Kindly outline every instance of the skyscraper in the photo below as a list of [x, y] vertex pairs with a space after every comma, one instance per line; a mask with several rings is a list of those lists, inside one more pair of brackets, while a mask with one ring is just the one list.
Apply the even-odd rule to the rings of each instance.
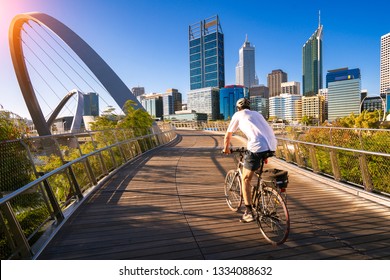
[[252, 47], [246, 35], [246, 39], [243, 45], [239, 51], [239, 61], [236, 67], [236, 85], [241, 85], [249, 88], [255, 85], [258, 85], [258, 82], [255, 71], [255, 49], [253, 45]]
[[390, 33], [386, 34], [381, 37], [380, 58], [380, 94], [385, 97], [386, 91], [386, 90], [390, 88]]
[[90, 93], [82, 94], [84, 95], [83, 100], [84, 98], [84, 110], [83, 115], [86, 116], [99, 116], [99, 97], [97, 93], [93, 92], [88, 92]]
[[313, 96], [318, 94], [318, 90], [322, 88], [322, 74], [323, 76], [322, 67], [322, 40], [323, 26], [321, 25], [319, 19], [319, 24], [316, 30], [303, 46], [302, 55], [303, 76], [302, 77], [303, 96]]
[[287, 73], [286, 73], [279, 69], [275, 70], [272, 70], [272, 73], [268, 74], [267, 79], [267, 85], [269, 89], [269, 97], [279, 96], [282, 92], [281, 83], [287, 82]]
[[357, 115], [360, 114], [360, 106], [362, 98], [361, 93], [361, 80], [360, 69], [356, 68], [357, 69], [339, 68], [341, 69], [329, 70], [327, 75], [326, 80], [328, 91], [328, 118], [331, 122], [339, 118], [347, 116], [353, 113]]
[[215, 16], [189, 26], [189, 44], [190, 66], [190, 89], [192, 90], [209, 87], [214, 87], [221, 88], [225, 86], [224, 52], [224, 37], [218, 16]]

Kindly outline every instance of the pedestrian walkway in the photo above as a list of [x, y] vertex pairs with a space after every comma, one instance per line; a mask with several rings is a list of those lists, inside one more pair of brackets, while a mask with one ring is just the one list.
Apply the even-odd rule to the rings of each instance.
[[[114, 259], [204, 259], [208, 260], [235, 259], [390, 259], [390, 212], [388, 207], [351, 194], [318, 180], [310, 173], [297, 172], [295, 167], [290, 167], [276, 159], [271, 159], [266, 168], [281, 166], [289, 171], [288, 204], [291, 221], [291, 230], [289, 238], [285, 244], [275, 247], [268, 244], [260, 233], [255, 223], [243, 224], [238, 221], [242, 213], [231, 212], [225, 202], [223, 188], [224, 177], [227, 171], [235, 167], [234, 158], [220, 153], [223, 142], [223, 134], [183, 130], [178, 132], [178, 137], [173, 143], [146, 153], [119, 170], [87, 199], [69, 219], [52, 241], [37, 259]], [[233, 146], [243, 146], [241, 138], [233, 138]]]

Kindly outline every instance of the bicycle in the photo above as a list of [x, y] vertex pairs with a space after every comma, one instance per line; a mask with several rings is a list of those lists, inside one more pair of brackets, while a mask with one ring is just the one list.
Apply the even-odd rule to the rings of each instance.
[[[264, 165], [268, 157], [273, 156], [273, 151], [264, 155], [260, 168], [255, 173], [257, 176], [257, 184], [252, 187], [252, 207], [254, 216], [261, 233], [267, 241], [273, 245], [279, 245], [284, 243], [287, 239], [290, 229], [290, 220], [286, 202], [286, 189], [288, 182], [288, 178], [287, 171], [272, 169], [263, 170]], [[244, 152], [247, 151], [243, 148], [231, 149], [231, 153], [238, 153], [239, 157], [236, 169], [229, 170], [225, 178], [224, 190], [227, 204], [232, 211], [237, 212], [241, 207], [243, 199], [241, 182]], [[275, 172], [279, 174], [271, 174]]]

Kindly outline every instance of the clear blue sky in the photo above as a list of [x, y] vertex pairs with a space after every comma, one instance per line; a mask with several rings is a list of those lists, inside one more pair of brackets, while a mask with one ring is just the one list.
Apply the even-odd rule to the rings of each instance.
[[256, 47], [256, 71], [261, 84], [266, 84], [266, 75], [275, 69], [281, 69], [288, 73], [288, 80], [301, 82], [302, 70], [302, 46], [318, 27], [318, 11], [321, 10], [321, 22], [324, 26], [323, 47], [323, 68], [325, 76], [327, 70], [344, 67], [361, 68], [362, 80], [362, 89], [367, 89], [370, 95], [379, 95], [380, 37], [390, 32], [389, 12], [390, 4], [382, 0], [372, 0], [364, 5], [351, 1], [320, 1], [316, 0], [292, 1], [270, 1], [248, 0], [244, 1], [204, 0], [159, 0], [0, 0], [0, 103], [7, 109], [25, 117], [29, 115], [13, 71], [8, 44], [8, 28], [12, 19], [16, 14], [35, 11], [46, 13], [58, 19], [82, 37], [111, 67], [129, 88], [139, 85], [145, 87], [146, 92], [164, 92], [169, 88], [176, 88], [182, 92], [185, 100], [189, 84], [188, 26], [215, 15], [219, 15], [225, 39], [225, 74], [226, 84], [235, 84], [235, 67], [238, 61], [238, 51], [244, 41], [247, 33], [250, 42]]

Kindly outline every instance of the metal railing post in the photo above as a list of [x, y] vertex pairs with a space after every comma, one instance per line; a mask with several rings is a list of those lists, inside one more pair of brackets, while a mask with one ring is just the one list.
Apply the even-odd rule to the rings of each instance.
[[314, 172], [317, 173], [319, 172], [319, 167], [316, 154], [315, 150], [315, 146], [310, 146], [309, 149], [310, 158], [312, 163], [312, 167]]
[[[98, 154], [98, 156], [100, 163], [101, 170], [103, 174], [103, 175], [107, 175], [108, 173], [107, 168], [105, 164], [104, 159], [100, 151]], [[92, 135], [93, 134], [89, 134], [92, 136], [90, 136], [92, 141], [93, 147], [94, 145], [94, 149], [96, 152], [97, 148], [97, 145]]]
[[299, 167], [303, 167], [304, 165], [300, 152], [299, 148], [299, 144], [298, 143], [294, 143], [294, 149], [295, 153], [296, 161]]
[[7, 203], [0, 205], [0, 208], [4, 215], [8, 223], [7, 226], [9, 229], [10, 233], [8, 236], [10, 237], [11, 241], [9, 245], [11, 246], [13, 254], [20, 252], [19, 253], [18, 257], [22, 259], [31, 259], [33, 255], [31, 248], [27, 239], [24, 234], [22, 229], [14, 214], [11, 206], [9, 202], [5, 202]]
[[368, 169], [368, 163], [367, 165], [366, 155], [362, 154], [359, 154], [359, 164], [362, 176], [362, 177], [364, 188], [366, 191], [371, 192], [373, 191], [373, 185], [370, 173]]
[[331, 149], [329, 153], [330, 153], [330, 157], [333, 174], [334, 178], [336, 181], [340, 181], [341, 180], [341, 176], [340, 167], [338, 162], [337, 153], [334, 149]]
[[283, 145], [285, 158], [286, 162], [290, 162], [292, 161], [289, 149], [288, 150], [288, 146], [287, 141], [283, 141]]
[[[57, 220], [57, 221], [62, 222], [60, 221], [64, 220], [64, 216], [56, 198], [47, 180], [44, 180], [43, 183], [46, 193], [48, 198], [54, 215]], [[39, 172], [40, 176], [43, 176], [44, 174], [43, 172]]]
[[119, 149], [119, 150], [124, 162], [128, 161], [127, 160], [124, 151], [123, 153], [122, 145], [118, 143], [121, 141], [119, 141], [116, 133], [114, 130], [114, 135], [117, 145]]

